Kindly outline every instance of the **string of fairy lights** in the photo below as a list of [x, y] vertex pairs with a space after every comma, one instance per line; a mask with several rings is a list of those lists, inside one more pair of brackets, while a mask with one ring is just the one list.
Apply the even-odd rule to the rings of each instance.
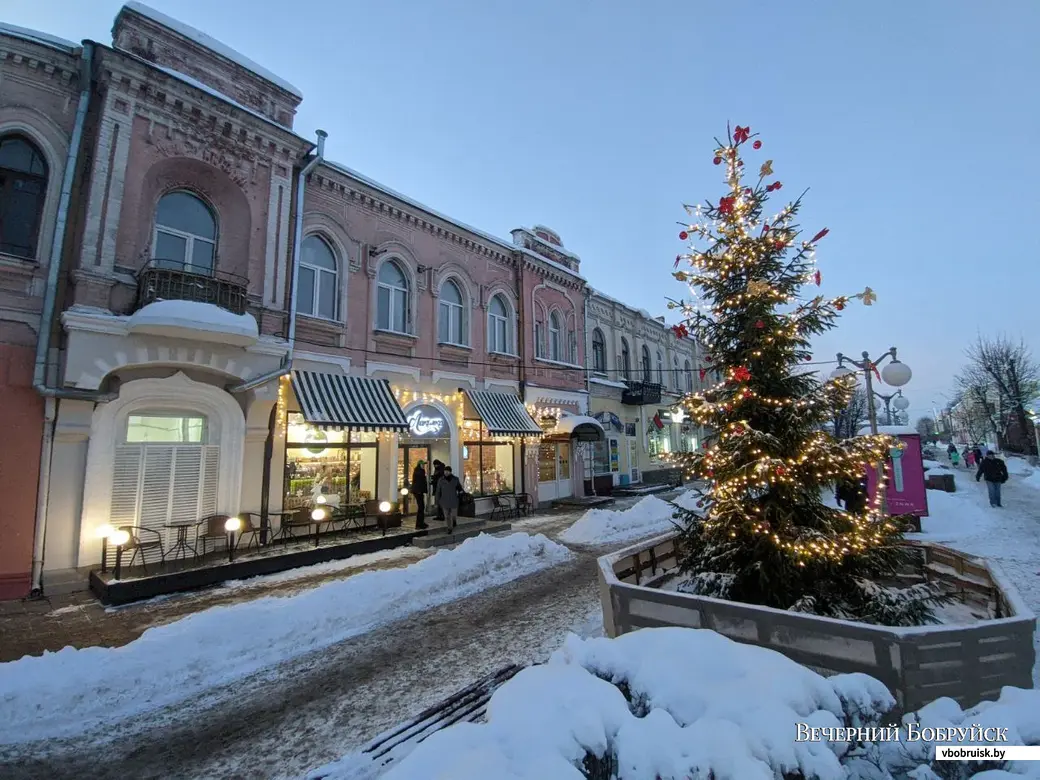
[[[704, 530], [725, 533], [736, 539], [740, 530], [770, 541], [802, 566], [814, 559], [838, 560], [882, 543], [897, 528], [883, 511], [882, 502], [888, 479], [886, 468], [879, 471], [875, 493], [860, 514], [834, 508], [841, 522], [839, 532], [813, 531], [793, 523], [785, 527], [766, 517], [762, 502], [751, 500], [779, 489], [791, 495], [798, 486], [821, 485], [839, 480], [859, 480], [873, 464], [883, 463], [898, 441], [886, 435], [866, 436], [839, 442], [818, 428], [805, 438], [794, 453], [776, 456], [776, 437], [755, 428], [752, 419], [781, 414], [813, 416], [848, 403], [855, 382], [848, 376], [822, 382], [818, 394], [787, 397], [772, 396], [753, 389], [754, 377], [747, 366], [709, 366], [719, 381], [684, 397], [678, 404], [691, 420], [716, 433], [702, 452], [667, 454], [666, 459], [683, 467], [686, 476], [706, 480]], [[792, 224], [800, 197], [767, 220], [760, 213], [766, 194], [782, 187], [778, 181], [762, 186], [773, 173], [771, 160], [762, 165], [755, 188], [743, 186], [744, 163], [738, 149], [750, 136], [744, 132], [716, 150], [714, 163], [725, 162], [729, 192], [717, 205], [685, 207], [694, 221], [683, 226], [679, 238], [690, 242], [690, 251], [676, 257], [675, 269], [685, 262], [692, 270], [675, 270], [674, 278], [687, 284], [694, 300], [669, 302], [693, 328], [710, 358], [721, 352], [739, 352], [747, 364], [769, 371], [768, 351], [790, 372], [807, 350], [807, 333], [845, 308], [855, 298], [870, 306], [875, 296], [869, 287], [857, 295], [801, 300], [796, 294], [805, 284], [822, 282], [816, 266], [816, 243], [828, 233], [826, 229], [797, 244], [798, 228]], [[782, 258], [793, 247], [794, 257], [784, 265]], [[696, 241], [706, 241], [709, 247], [699, 251]], [[698, 301], [697, 290], [705, 290], [704, 302]]]

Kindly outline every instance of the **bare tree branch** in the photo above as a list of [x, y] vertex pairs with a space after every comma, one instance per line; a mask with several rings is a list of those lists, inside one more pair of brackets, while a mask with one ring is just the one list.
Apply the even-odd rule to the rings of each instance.
[[1031, 425], [1028, 418], [1027, 409], [1040, 394], [1040, 368], [1024, 341], [1013, 342], [1004, 335], [991, 338], [979, 336], [978, 341], [966, 350], [968, 362], [956, 379], [962, 397], [969, 409], [962, 413], [970, 416], [983, 414], [991, 431], [1006, 439], [1013, 426], [1017, 432], [1015, 444], [1029, 454], [1037, 454], [1035, 439], [1030, 435]]

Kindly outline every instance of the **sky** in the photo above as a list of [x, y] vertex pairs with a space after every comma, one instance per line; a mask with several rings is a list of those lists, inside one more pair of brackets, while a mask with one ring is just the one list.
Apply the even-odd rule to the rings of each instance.
[[[150, 5], [221, 40], [297, 86], [305, 95], [294, 129], [305, 136], [320, 127], [329, 133], [325, 155], [458, 220], [508, 240], [510, 229], [540, 223], [558, 232], [592, 286], [633, 306], [664, 314], [665, 297], [683, 297], [684, 288], [671, 278], [683, 205], [724, 195], [723, 168], [711, 165], [715, 141], [731, 122], [761, 133], [762, 152], [748, 152], [749, 167], [771, 158], [786, 197], [808, 189], [800, 221], [808, 233], [830, 228], [818, 251], [824, 295], [859, 292], [869, 285], [879, 296], [874, 306], [850, 305], [836, 329], [815, 341], [815, 358], [879, 353], [894, 345], [915, 376], [905, 388], [912, 420], [947, 402], [967, 346], [981, 334], [1023, 338], [1040, 353], [1040, 276], [1036, 225], [1040, 206], [1040, 107], [1034, 82], [1040, 70], [1040, 4], [1032, 0], [829, 3], [804, 0], [714, 3], [697, 0], [524, 0], [300, 0], [292, 4], [255, 0], [151, 0]], [[64, 37], [108, 43], [119, 0], [0, 0], [0, 20]]]

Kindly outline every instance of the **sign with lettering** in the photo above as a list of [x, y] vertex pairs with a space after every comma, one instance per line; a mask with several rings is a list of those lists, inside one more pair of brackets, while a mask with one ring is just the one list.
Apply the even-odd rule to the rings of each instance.
[[420, 405], [407, 413], [406, 417], [411, 435], [415, 437], [430, 438], [447, 437], [449, 433], [449, 427], [443, 414], [434, 407], [427, 405]]

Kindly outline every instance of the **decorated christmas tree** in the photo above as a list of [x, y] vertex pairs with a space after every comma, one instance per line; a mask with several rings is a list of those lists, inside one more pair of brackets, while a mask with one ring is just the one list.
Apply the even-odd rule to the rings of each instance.
[[837, 441], [825, 429], [836, 409], [846, 406], [855, 388], [855, 377], [823, 382], [811, 365], [810, 338], [834, 327], [837, 313], [856, 299], [869, 306], [876, 298], [869, 287], [853, 296], [803, 298], [798, 295], [807, 285], [814, 293], [822, 278], [815, 265], [815, 249], [829, 231], [825, 228], [806, 238], [797, 222], [801, 197], [766, 215], [767, 202], [783, 190], [770, 159], [762, 160], [754, 177], [748, 176], [742, 153], [761, 150], [762, 142], [746, 127], [738, 126], [716, 145], [713, 162], [725, 172], [726, 193], [713, 203], [685, 208], [692, 221], [678, 234], [689, 250], [676, 258], [674, 276], [689, 287], [695, 298], [670, 301], [669, 306], [683, 315], [676, 336], [693, 335], [705, 348], [700, 376], [720, 379], [716, 384], [681, 400], [688, 416], [714, 433], [701, 451], [673, 456], [690, 476], [705, 482], [695, 511], [679, 510], [682, 572], [688, 576], [682, 590], [754, 604], [889, 625], [908, 625], [933, 622], [932, 607], [947, 600], [927, 585], [897, 588], [894, 577], [913, 556], [902, 544], [901, 524], [886, 516], [875, 499], [858, 513], [826, 505], [823, 499], [842, 479], [857, 482], [899, 442], [888, 436], [867, 436]]

